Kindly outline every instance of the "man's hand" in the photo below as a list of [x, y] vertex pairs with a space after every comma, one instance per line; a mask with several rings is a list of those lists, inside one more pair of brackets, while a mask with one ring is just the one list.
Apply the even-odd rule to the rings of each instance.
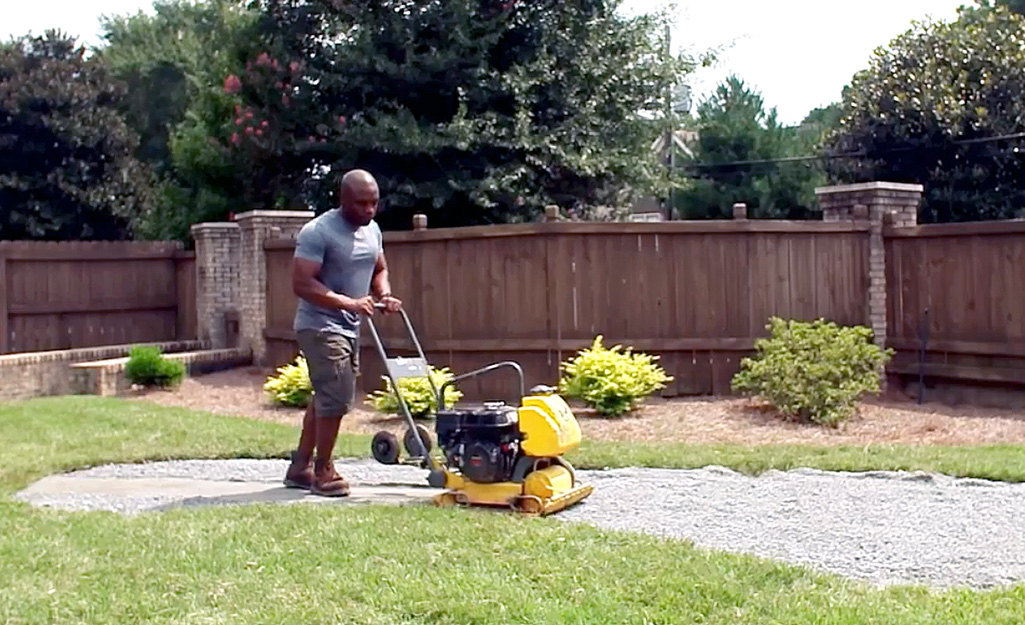
[[402, 306], [402, 302], [398, 299], [394, 297], [390, 296], [386, 296], [381, 299], [381, 303], [385, 305], [386, 312], [393, 313], [398, 312]]
[[368, 296], [357, 299], [351, 299], [349, 304], [344, 308], [350, 312], [360, 313], [366, 316], [372, 316], [374, 313], [374, 300]]

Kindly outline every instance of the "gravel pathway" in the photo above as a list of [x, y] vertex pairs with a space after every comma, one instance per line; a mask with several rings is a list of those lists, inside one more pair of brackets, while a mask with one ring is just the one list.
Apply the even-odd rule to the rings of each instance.
[[[747, 553], [831, 572], [879, 585], [911, 583], [941, 587], [962, 586], [988, 588], [1025, 579], [1025, 486], [917, 473], [833, 473], [814, 470], [772, 471], [753, 478], [717, 466], [696, 470], [632, 469], [580, 472], [581, 477], [595, 485], [595, 492], [586, 501], [553, 517], [560, 520], [693, 541], [699, 547]], [[181, 478], [278, 483], [288, 462], [281, 460], [198, 460], [98, 467], [69, 475], [78, 477], [123, 478]], [[20, 494], [20, 498], [36, 504], [78, 510], [101, 509], [128, 512], [168, 505], [168, 497], [129, 498], [82, 493], [44, 501]], [[338, 469], [355, 484], [424, 484], [425, 471], [411, 467], [381, 465], [372, 461], [338, 462]]]

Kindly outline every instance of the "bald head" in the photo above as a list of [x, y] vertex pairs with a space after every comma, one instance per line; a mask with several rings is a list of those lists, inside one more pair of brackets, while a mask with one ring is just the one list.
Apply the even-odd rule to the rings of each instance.
[[342, 178], [340, 186], [340, 201], [342, 214], [348, 220], [358, 226], [369, 224], [376, 214], [379, 200], [379, 190], [376, 180], [368, 171], [356, 169], [347, 172]]

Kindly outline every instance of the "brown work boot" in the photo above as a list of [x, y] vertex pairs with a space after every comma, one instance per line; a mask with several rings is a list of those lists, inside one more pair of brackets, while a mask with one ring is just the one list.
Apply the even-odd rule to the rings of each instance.
[[333, 465], [333, 462], [329, 460], [325, 462], [318, 459], [315, 465], [313, 486], [311, 490], [312, 493], [323, 496], [345, 496], [349, 494], [349, 483], [337, 473]]
[[314, 478], [313, 463], [309, 458], [302, 459], [296, 450], [291, 453], [291, 464], [286, 472], [284, 483], [288, 488], [295, 488], [307, 490], [312, 489], [315, 477]]

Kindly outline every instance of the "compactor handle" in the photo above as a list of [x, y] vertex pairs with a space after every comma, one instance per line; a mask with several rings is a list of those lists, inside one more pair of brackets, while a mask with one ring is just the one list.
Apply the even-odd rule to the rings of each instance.
[[489, 373], [495, 370], [506, 367], [512, 368], [518, 373], [520, 396], [520, 401], [526, 395], [525, 384], [525, 377], [521, 366], [516, 361], [502, 361], [454, 377], [443, 383], [438, 393], [437, 400], [439, 411], [444, 409], [444, 392], [447, 387], [465, 379]]
[[[426, 376], [430, 385], [436, 396], [440, 396], [440, 391], [435, 383], [433, 378], [430, 374], [430, 366], [408, 315], [402, 306], [398, 311], [402, 318], [409, 337], [413, 344], [418, 355], [427, 369]], [[398, 383], [392, 376], [387, 365], [388, 357], [380, 336], [371, 317], [363, 315], [363, 319], [368, 325], [376, 348], [382, 360], [385, 364], [387, 375], [392, 384], [400, 404], [406, 409], [405, 402], [398, 390]], [[374, 308], [380, 310], [386, 309], [386, 305], [380, 302], [374, 302]]]

